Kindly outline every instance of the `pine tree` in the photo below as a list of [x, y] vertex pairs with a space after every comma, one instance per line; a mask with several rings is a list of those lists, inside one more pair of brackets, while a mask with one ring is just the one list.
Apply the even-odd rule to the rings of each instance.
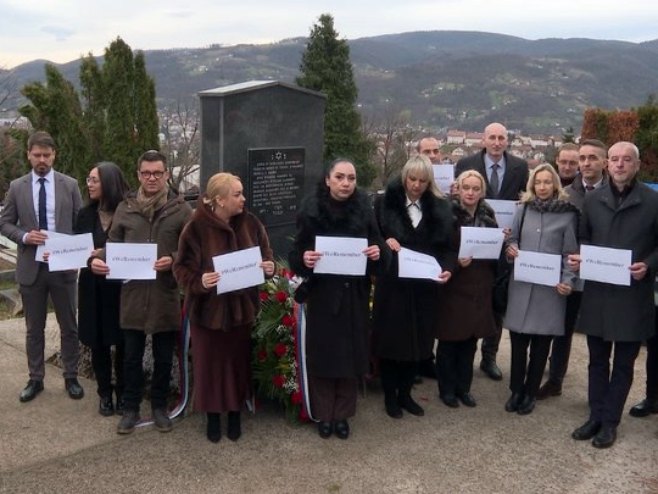
[[351, 65], [349, 47], [345, 39], [338, 39], [338, 34], [334, 28], [334, 18], [329, 14], [322, 14], [312, 29], [300, 67], [301, 75], [295, 80], [298, 85], [309, 89], [324, 92], [327, 96], [324, 130], [324, 159], [329, 161], [338, 157], [353, 158], [357, 171], [359, 185], [368, 186], [375, 176], [375, 170], [370, 162], [371, 146], [361, 130], [361, 118], [355, 107], [358, 94]]

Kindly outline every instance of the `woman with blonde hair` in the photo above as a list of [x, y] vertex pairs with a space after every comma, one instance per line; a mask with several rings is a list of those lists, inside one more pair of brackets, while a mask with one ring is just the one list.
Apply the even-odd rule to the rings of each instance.
[[[373, 314], [373, 353], [380, 358], [381, 379], [386, 413], [393, 418], [401, 418], [404, 410], [413, 415], [422, 416], [425, 410], [411, 397], [411, 391], [418, 367], [418, 363], [431, 357], [434, 341], [435, 314], [433, 310], [438, 296], [438, 284], [447, 282], [456, 262], [456, 252], [451, 250], [450, 239], [454, 221], [449, 202], [443, 198], [435, 183], [431, 164], [426, 156], [416, 156], [407, 161], [401, 172], [401, 176], [392, 180], [389, 184], [384, 195], [378, 197], [375, 203], [375, 214], [381, 232], [393, 254], [393, 261], [384, 275], [376, 279]], [[402, 247], [434, 256], [444, 269], [437, 280], [424, 280], [398, 277], [398, 254]]]
[[[477, 345], [477, 339], [492, 335], [496, 330], [492, 301], [492, 294], [497, 262], [496, 260], [475, 260], [468, 258], [458, 258], [458, 264], [450, 281], [442, 292], [435, 310], [439, 316], [436, 333], [438, 340], [436, 363], [438, 388], [441, 401], [447, 406], [455, 408], [461, 403], [469, 407], [476, 407], [476, 402], [471, 393], [471, 387], [473, 376], [473, 362]], [[452, 204], [456, 222], [452, 237], [453, 247], [456, 251], [460, 246], [461, 226], [497, 228], [494, 212], [485, 202], [486, 184], [484, 177], [476, 170], [466, 170], [456, 178], [456, 196]]]
[[562, 259], [561, 280], [554, 287], [510, 279], [507, 311], [503, 326], [509, 329], [512, 349], [510, 390], [512, 394], [505, 406], [506, 411], [524, 415], [532, 412], [536, 403], [536, 397], [547, 360], [552, 337], [564, 335], [564, 318], [566, 306], [566, 296], [571, 292], [576, 276], [567, 266], [567, 256], [578, 251], [576, 232], [579, 212], [577, 208], [565, 200], [566, 196], [562, 188], [558, 174], [550, 164], [541, 164], [531, 172], [526, 189], [514, 219], [511, 235], [507, 243], [506, 254], [511, 261], [518, 256], [520, 250], [560, 255]]
[[274, 264], [267, 234], [263, 225], [254, 215], [245, 210], [243, 188], [240, 178], [229, 173], [219, 173], [210, 177], [202, 202], [180, 236], [178, 255], [172, 269], [179, 286], [185, 290], [185, 302], [190, 321], [195, 392], [194, 408], [207, 413], [207, 438], [213, 443], [221, 439], [220, 414], [228, 412], [228, 424], [227, 437], [235, 442], [241, 435], [240, 412], [252, 395], [250, 355], [251, 333], [259, 309], [258, 288], [254, 287], [218, 294], [216, 289], [222, 282], [220, 273], [215, 271], [212, 257], [258, 246], [263, 260], [260, 266], [268, 278], [274, 274]]

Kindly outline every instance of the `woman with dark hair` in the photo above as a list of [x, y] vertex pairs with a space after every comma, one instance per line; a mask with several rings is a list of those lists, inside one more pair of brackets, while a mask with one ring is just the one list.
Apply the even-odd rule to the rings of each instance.
[[[413, 415], [424, 416], [424, 410], [411, 396], [411, 391], [418, 368], [418, 362], [431, 358], [434, 344], [435, 316], [433, 309], [438, 298], [438, 284], [447, 282], [456, 262], [456, 252], [452, 250], [450, 241], [454, 220], [449, 202], [443, 198], [435, 183], [431, 163], [426, 156], [420, 155], [410, 159], [404, 166], [399, 177], [392, 180], [387, 187], [385, 194], [376, 198], [375, 213], [380, 230], [393, 254], [393, 259], [386, 274], [376, 279], [373, 314], [373, 354], [380, 358], [380, 370], [386, 413], [393, 418], [401, 418], [404, 410]], [[398, 277], [398, 254], [402, 247], [431, 255], [437, 259], [443, 270], [439, 278], [435, 280], [408, 279]]]
[[[477, 345], [477, 339], [490, 336], [496, 332], [492, 300], [492, 292], [497, 262], [493, 260], [475, 260], [470, 257], [458, 258], [458, 265], [450, 281], [443, 290], [436, 306], [436, 311], [439, 318], [436, 335], [438, 339], [436, 362], [438, 388], [441, 401], [448, 407], [457, 408], [460, 403], [468, 407], [475, 407], [477, 403], [471, 393], [471, 387], [473, 376], [473, 362]], [[461, 227], [497, 228], [494, 211], [485, 203], [486, 183], [482, 174], [474, 170], [466, 170], [458, 176], [455, 182], [455, 198], [453, 202], [453, 210], [456, 220], [453, 236], [454, 248], [458, 250], [461, 239]]]
[[207, 414], [207, 439], [213, 443], [221, 440], [221, 413], [227, 414], [227, 438], [236, 442], [241, 436], [241, 411], [252, 395], [251, 362], [251, 333], [259, 310], [258, 287], [253, 287], [217, 294], [217, 286], [223, 283], [220, 273], [215, 271], [213, 257], [253, 247], [259, 247], [262, 260], [260, 265], [266, 277], [272, 277], [275, 268], [267, 234], [261, 222], [244, 207], [245, 199], [240, 178], [229, 173], [217, 173], [208, 180], [205, 194], [179, 239], [178, 255], [173, 266], [173, 272], [180, 287], [185, 290], [185, 302], [190, 320], [195, 391], [194, 396], [194, 408]]
[[[338, 159], [331, 163], [316, 192], [304, 200], [297, 218], [297, 231], [292, 250], [289, 255], [290, 265], [294, 272], [307, 278], [303, 286], [306, 298], [307, 324], [306, 349], [312, 414], [319, 419], [318, 432], [321, 437], [328, 438], [334, 433], [341, 439], [348, 439], [350, 431], [347, 419], [355, 414], [358, 378], [368, 372], [368, 336], [370, 276], [382, 272], [388, 264], [390, 252], [379, 232], [368, 196], [356, 187], [357, 177], [353, 163], [345, 159]], [[314, 274], [314, 267], [323, 254], [315, 248], [316, 236], [367, 238], [367, 247], [363, 252], [367, 258], [367, 267], [365, 275]]]
[[535, 407], [537, 395], [547, 360], [552, 337], [564, 335], [564, 319], [566, 307], [566, 296], [570, 294], [576, 275], [567, 267], [567, 255], [578, 252], [577, 229], [578, 209], [566, 200], [566, 194], [562, 188], [558, 174], [550, 164], [542, 164], [535, 168], [531, 173], [519, 207], [515, 215], [506, 253], [511, 261], [519, 255], [519, 250], [532, 251], [562, 256], [562, 270], [559, 282], [554, 287], [510, 279], [507, 309], [503, 326], [509, 330], [512, 350], [510, 390], [512, 394], [505, 406], [505, 410], [523, 415], [531, 413]]
[[[78, 286], [78, 327], [80, 341], [91, 348], [92, 365], [97, 382], [97, 392], [100, 397], [99, 413], [104, 416], [123, 413], [122, 393], [123, 389], [123, 359], [124, 351], [122, 334], [119, 322], [119, 306], [121, 282], [106, 280], [105, 276], [94, 275], [88, 267], [80, 271]], [[86, 180], [88, 195], [88, 204], [79, 211], [74, 229], [75, 233], [92, 233], [95, 250], [103, 248], [106, 243], [113, 216], [117, 206], [123, 199], [129, 188], [120, 168], [112, 162], [100, 162], [93, 167]], [[111, 346], [115, 346], [114, 369], [116, 380], [113, 387]], [[113, 402], [113, 390], [117, 401]]]

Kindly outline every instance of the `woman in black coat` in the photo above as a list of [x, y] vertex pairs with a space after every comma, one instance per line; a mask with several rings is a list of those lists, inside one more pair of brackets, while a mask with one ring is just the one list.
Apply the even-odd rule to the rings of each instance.
[[[104, 276], [94, 275], [88, 267], [80, 271], [78, 287], [78, 320], [79, 338], [81, 342], [91, 348], [92, 365], [97, 382], [97, 392], [100, 397], [99, 412], [104, 417], [122, 413], [123, 369], [123, 340], [119, 320], [119, 304], [121, 285], [119, 281], [106, 280]], [[128, 191], [128, 185], [119, 167], [111, 162], [101, 162], [94, 166], [86, 179], [89, 201], [87, 205], [79, 211], [74, 231], [78, 233], [92, 233], [95, 249], [104, 248], [115, 209]], [[116, 379], [115, 386], [112, 385], [112, 361], [111, 346], [115, 346], [114, 368]], [[113, 390], [116, 395], [116, 403], [113, 403]]]
[[[300, 288], [305, 292], [307, 323], [306, 350], [312, 413], [320, 420], [318, 430], [321, 437], [328, 438], [333, 432], [343, 440], [349, 436], [348, 418], [355, 414], [358, 378], [368, 372], [368, 336], [370, 277], [385, 268], [391, 253], [379, 233], [367, 195], [356, 188], [356, 172], [353, 164], [343, 158], [331, 163], [315, 194], [305, 199], [298, 215], [296, 236], [289, 257], [290, 265], [294, 272], [308, 278]], [[367, 247], [363, 252], [367, 257], [367, 273], [360, 276], [325, 274], [314, 274], [313, 270], [323, 254], [315, 248], [316, 236], [367, 238]]]
[[[381, 379], [385, 397], [384, 403], [387, 414], [393, 418], [401, 418], [403, 409], [414, 415], [420, 416], [424, 414], [422, 407], [410, 395], [419, 361], [431, 359], [434, 341], [435, 311], [439, 283], [445, 283], [450, 277], [456, 261], [456, 252], [451, 250], [450, 239], [454, 221], [449, 202], [442, 197], [434, 181], [431, 163], [424, 155], [410, 158], [403, 168], [400, 177], [394, 179], [388, 186], [384, 195], [377, 198], [375, 205], [375, 213], [379, 227], [388, 245], [394, 253], [392, 262], [385, 275], [377, 278], [375, 290], [373, 317], [373, 353], [380, 358]], [[444, 270], [436, 281], [398, 278], [398, 253], [402, 247], [434, 256]]]

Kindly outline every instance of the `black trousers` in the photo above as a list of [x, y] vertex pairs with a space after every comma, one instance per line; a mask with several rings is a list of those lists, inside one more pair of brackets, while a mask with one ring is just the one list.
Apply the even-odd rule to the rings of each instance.
[[385, 395], [388, 399], [394, 399], [409, 397], [418, 369], [418, 362], [414, 361], [401, 361], [386, 359], [380, 359], [380, 376], [382, 385]]
[[[589, 352], [589, 395], [590, 419], [606, 425], [617, 426], [620, 422], [624, 406], [633, 381], [634, 363], [637, 357], [641, 346], [641, 342], [610, 342], [594, 336], [588, 336], [587, 341]], [[614, 347], [612, 370], [610, 368], [610, 359]]]
[[[142, 330], [127, 330], [123, 330], [125, 348], [124, 373], [125, 385], [123, 397], [125, 410], [139, 411], [143, 393], [144, 381], [143, 360], [146, 335]], [[153, 371], [151, 385], [151, 404], [153, 409], [166, 408], [170, 382], [174, 348], [176, 340], [177, 332], [170, 331], [152, 334]]]
[[574, 330], [582, 298], [582, 292], [576, 290], [568, 296], [566, 301], [565, 322], [565, 332], [564, 336], [554, 337], [552, 341], [552, 345], [550, 357], [549, 376], [549, 381], [558, 385], [562, 385], [563, 380], [567, 372]]
[[646, 397], [649, 401], [658, 402], [658, 310], [656, 313], [656, 333], [652, 338], [647, 341], [646, 374]]
[[535, 397], [539, 388], [548, 357], [552, 336], [548, 335], [531, 335], [510, 331], [511, 347], [511, 371], [510, 390], [514, 393]]
[[481, 357], [483, 361], [491, 361], [495, 362], [502, 334], [502, 326], [504, 314], [494, 313], [496, 332], [490, 336], [483, 338], [481, 345]]
[[440, 396], [465, 394], [470, 392], [473, 376], [473, 362], [477, 347], [477, 338], [473, 338], [463, 341], [451, 341], [439, 340], [436, 359], [437, 380]]
[[[111, 345], [95, 347], [91, 348], [91, 362], [97, 382], [97, 392], [100, 397], [111, 397], [114, 390], [117, 397], [122, 397], [124, 388], [124, 355], [125, 351], [124, 344], [120, 343], [115, 346], [114, 366], [112, 360]], [[113, 367], [116, 379], [114, 387], [112, 384], [112, 373]]]

